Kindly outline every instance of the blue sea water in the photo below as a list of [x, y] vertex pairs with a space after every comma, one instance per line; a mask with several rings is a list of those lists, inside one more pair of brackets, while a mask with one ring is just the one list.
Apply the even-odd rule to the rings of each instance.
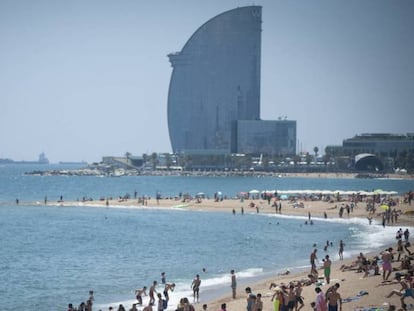
[[[413, 188], [413, 180], [381, 180], [242, 177], [204, 177], [150, 176], [117, 178], [46, 176], [25, 175], [24, 172], [39, 168], [26, 165], [0, 166], [0, 302], [4, 310], [48, 309], [65, 311], [68, 303], [76, 305], [86, 300], [90, 289], [95, 291], [95, 309], [107, 310], [110, 305], [116, 308], [120, 302], [129, 308], [134, 301], [134, 290], [151, 284], [153, 280], [160, 281], [160, 272], [165, 271], [169, 282], [178, 284], [172, 295], [168, 310], [174, 310], [179, 298], [190, 295], [190, 284], [196, 273], [201, 275], [201, 303], [229, 291], [230, 279], [229, 270], [236, 269], [239, 285], [276, 274], [288, 268], [292, 270], [307, 267], [309, 255], [315, 242], [322, 258], [324, 254], [323, 246], [327, 239], [335, 244], [326, 252], [336, 261], [339, 239], [346, 241], [345, 255], [349, 257], [360, 251], [374, 250], [394, 241], [395, 229], [376, 225], [369, 226], [366, 221], [358, 219], [314, 219], [314, 226], [304, 225], [305, 218], [248, 213], [243, 216], [239, 214], [192, 211], [186, 209], [149, 207], [141, 208], [96, 208], [78, 205], [67, 207], [44, 205], [42, 199], [57, 200], [61, 194], [66, 201], [84, 197], [118, 196], [137, 191], [139, 195], [155, 196], [158, 191], [165, 196], [176, 196], [179, 192], [192, 194], [203, 192], [210, 196], [217, 190], [230, 197], [241, 191], [273, 189], [287, 190], [291, 189], [366, 190], [381, 189], [403, 193]], [[51, 165], [40, 169], [57, 168]], [[20, 205], [14, 204], [17, 197]]]

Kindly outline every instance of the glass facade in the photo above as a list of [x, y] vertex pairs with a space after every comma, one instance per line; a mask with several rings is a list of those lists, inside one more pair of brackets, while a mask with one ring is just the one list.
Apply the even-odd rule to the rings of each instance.
[[263, 153], [261, 154], [284, 156], [296, 154], [296, 121], [285, 120], [281, 121], [270, 121], [241, 120], [233, 122], [232, 141], [232, 153], [258, 154]]
[[261, 53], [261, 6], [246, 6], [225, 12], [211, 19], [201, 26], [190, 38], [180, 52], [167, 55], [173, 68], [170, 83], [168, 97], [168, 124], [171, 144], [174, 153], [195, 150], [229, 153], [231, 148], [231, 133], [232, 123], [236, 120], [260, 120], [260, 75]]

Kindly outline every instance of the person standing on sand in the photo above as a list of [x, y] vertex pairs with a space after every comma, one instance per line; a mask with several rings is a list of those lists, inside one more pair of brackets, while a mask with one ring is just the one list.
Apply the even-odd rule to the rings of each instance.
[[281, 292], [281, 289], [277, 286], [276, 285], [275, 291], [271, 299], [271, 300], [273, 303], [273, 311], [280, 311], [281, 307], [282, 304], [283, 306], [283, 296]]
[[248, 311], [252, 311], [255, 301], [256, 296], [253, 294], [250, 287], [246, 287], [245, 289], [245, 293], [247, 294], [246, 302], [247, 300], [246, 310]]
[[262, 311], [263, 309], [263, 301], [261, 299], [262, 296], [260, 292], [259, 294], [258, 292], [255, 303], [252, 310], [255, 311]]
[[341, 260], [343, 260], [343, 258], [344, 244], [342, 240], [340, 240], [339, 246], [339, 250], [338, 252], [340, 261]]
[[340, 295], [337, 291], [337, 290], [339, 287], [339, 283], [338, 283], [334, 285], [336, 286], [331, 287], [329, 292], [327, 293], [328, 311], [338, 311], [338, 302], [339, 304], [339, 310], [342, 310], [342, 299]]
[[392, 267], [391, 263], [392, 259], [391, 251], [392, 253], [392, 248], [389, 248], [382, 253], [382, 257], [381, 258], [383, 261], [382, 268], [383, 266], [383, 281], [387, 281], [389, 277], [392, 272]]
[[154, 280], [153, 283], [154, 284], [150, 287], [149, 292], [150, 301], [149, 302], [150, 305], [154, 305], [155, 301], [154, 293], [158, 293], [157, 292], [155, 288], [157, 284], [157, 281]]
[[310, 257], [311, 270], [316, 268], [316, 262], [317, 258], [316, 253], [317, 253], [317, 249], [315, 248], [311, 254]]
[[410, 233], [409, 232], [408, 227], [403, 233], [405, 241], [406, 242], [408, 242]]
[[199, 290], [201, 282], [199, 275], [197, 274], [191, 285], [193, 292], [194, 301], [199, 301]]
[[296, 302], [296, 297], [295, 286], [292, 284], [289, 285], [289, 290], [287, 296], [288, 303], [287, 305], [287, 309], [291, 311], [295, 308]]
[[233, 270], [231, 270], [231, 282], [232, 294], [232, 298], [235, 299], [236, 299], [236, 291], [237, 285], [235, 271]]
[[401, 257], [404, 253], [404, 251], [402, 239], [398, 239], [397, 246], [397, 252], [398, 254], [397, 261], [400, 261]]
[[[304, 304], [302, 296], [302, 283], [300, 281], [296, 284], [295, 291], [296, 300], [295, 305], [295, 311], [299, 311], [300, 309], [304, 307]], [[299, 307], [297, 306], [300, 305]]]
[[163, 311], [164, 309], [164, 305], [161, 293], [157, 293], [158, 302], [157, 307], [157, 311]]
[[321, 289], [322, 288], [316, 287], [315, 289], [316, 295], [317, 293], [315, 304], [317, 305], [315, 306], [317, 311], [327, 311], [327, 306], [324, 295]]
[[329, 255], [326, 255], [324, 261], [323, 259], [324, 264], [323, 262], [324, 275], [327, 283], [328, 285], [330, 282], [331, 265], [332, 263], [330, 259], [329, 260]]
[[280, 305], [280, 310], [283, 311], [290, 311], [289, 306], [289, 293], [288, 293], [286, 285], [282, 285], [281, 287], [282, 303]]

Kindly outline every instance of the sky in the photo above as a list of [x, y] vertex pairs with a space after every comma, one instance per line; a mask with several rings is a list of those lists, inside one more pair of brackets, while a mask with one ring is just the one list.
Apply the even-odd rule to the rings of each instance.
[[316, 145], [322, 154], [327, 145], [341, 145], [343, 140], [364, 133], [383, 133], [404, 134], [414, 132], [414, 0], [265, 0], [261, 1], [225, 0], [121, 0], [117, 1], [101, 0], [0, 0], [0, 158], [11, 158], [15, 160], [34, 160], [44, 151], [51, 162], [68, 161], [99, 162], [103, 156], [124, 156], [127, 151], [136, 156], [156, 152], [171, 152], [167, 120], [167, 100], [169, 83], [172, 71], [167, 54], [181, 50], [189, 38], [201, 25], [222, 12], [246, 5], [262, 5], [261, 116], [262, 120], [275, 120], [281, 117], [297, 121], [297, 151], [312, 152]]

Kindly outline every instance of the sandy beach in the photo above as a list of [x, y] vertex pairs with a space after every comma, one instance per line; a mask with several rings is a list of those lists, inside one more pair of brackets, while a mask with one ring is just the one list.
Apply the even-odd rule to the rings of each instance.
[[[358, 258], [352, 258], [342, 261], [332, 260], [331, 281], [329, 285], [324, 282], [322, 265], [322, 258], [319, 258], [318, 267], [320, 286], [323, 292], [336, 283], [340, 284], [339, 292], [344, 301], [342, 310], [363, 310], [373, 307], [381, 307], [376, 310], [388, 310], [388, 305], [395, 305], [398, 310], [401, 306], [400, 296], [394, 295], [390, 298], [385, 297], [394, 289], [401, 290], [401, 286], [395, 279], [395, 272], [392, 272], [388, 282], [383, 282], [381, 265], [379, 275], [371, 275], [364, 277], [364, 272], [350, 271], [341, 271], [340, 266], [347, 265]], [[180, 208], [204, 211], [216, 211], [230, 213], [240, 213], [243, 207], [245, 213], [276, 213], [275, 208], [265, 200], [261, 199], [252, 200], [248, 199], [243, 200], [231, 199], [219, 201], [208, 199], [183, 201], [176, 199], [163, 199], [159, 200], [149, 199], [143, 203], [135, 199], [123, 200], [93, 201], [81, 202], [51, 202], [47, 204], [74, 205], [84, 205], [102, 207], [117, 207], [142, 208], [146, 206], [160, 208]], [[338, 218], [340, 207], [351, 203], [347, 200], [326, 202], [322, 201], [310, 201], [299, 199], [295, 202], [281, 201], [282, 205], [281, 214], [302, 216], [316, 218], [326, 217], [331, 218]], [[284, 284], [297, 280], [306, 279], [309, 271], [302, 272], [285, 275], [276, 275], [271, 279], [254, 284], [249, 284], [254, 294], [262, 293], [263, 310], [273, 310], [273, 304], [271, 300], [274, 290], [269, 288], [271, 283]], [[227, 303], [227, 310], [246, 310], [246, 295], [244, 290], [245, 286], [237, 288], [237, 299], [231, 298], [230, 279], [229, 275], [229, 290], [219, 299], [208, 302], [208, 310], [219, 310], [222, 303]], [[386, 225], [395, 226], [395, 232], [400, 228], [414, 227], [414, 204], [410, 205], [403, 202], [402, 198], [394, 197], [398, 204], [392, 208], [400, 212], [397, 221]], [[348, 215], [345, 210], [343, 218], [356, 217], [367, 219], [371, 217], [378, 222], [382, 222], [382, 210], [377, 203], [377, 211], [373, 214], [366, 211], [366, 202], [359, 202], [352, 212]], [[313, 310], [310, 304], [316, 299], [315, 284], [304, 286], [302, 294], [305, 305], [301, 310]], [[392, 263], [393, 269], [400, 269], [401, 262], [396, 260], [397, 240], [395, 245], [388, 245], [394, 249], [394, 259]], [[407, 297], [405, 301], [409, 309], [414, 307], [414, 298]], [[369, 260], [380, 253], [365, 254], [364, 250], [360, 250]], [[195, 310], [202, 310], [202, 304], [195, 304]], [[310, 254], [304, 253], [304, 257], [309, 258]], [[403, 269], [400, 273], [405, 273], [408, 271]], [[414, 251], [413, 246], [409, 250]]]

